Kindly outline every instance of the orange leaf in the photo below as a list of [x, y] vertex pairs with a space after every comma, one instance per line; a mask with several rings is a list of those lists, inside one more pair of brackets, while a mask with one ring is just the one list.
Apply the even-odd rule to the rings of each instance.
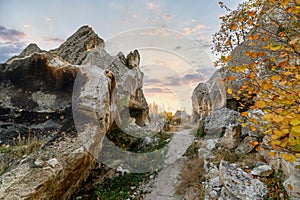
[[[278, 150], [279, 148], [279, 147], [274, 145], [271, 147], [275, 150]], [[275, 152], [274, 151], [274, 153], [275, 153]]]
[[275, 157], [276, 156], [276, 152], [269, 152], [269, 154], [271, 157]]
[[242, 111], [241, 116], [246, 117], [248, 116], [248, 113], [247, 112], [243, 112]]
[[279, 37], [284, 37], [285, 35], [285, 33], [283, 32], [281, 32], [279, 33], [278, 34]]
[[249, 142], [249, 146], [250, 145], [254, 147], [260, 144], [259, 143], [258, 141], [251, 141], [253, 142]]
[[248, 14], [251, 18], [252, 17], [255, 15], [255, 12], [251, 11], [249, 11]]
[[235, 79], [235, 77], [233, 76], [229, 76], [226, 78], [230, 81], [236, 80]]
[[258, 52], [257, 55], [259, 57], [264, 56], [264, 53], [262, 52]]
[[226, 41], [226, 46], [230, 46], [231, 44], [231, 40], [230, 39]]
[[235, 24], [234, 23], [231, 27], [231, 30], [234, 31], [237, 29], [237, 25]]

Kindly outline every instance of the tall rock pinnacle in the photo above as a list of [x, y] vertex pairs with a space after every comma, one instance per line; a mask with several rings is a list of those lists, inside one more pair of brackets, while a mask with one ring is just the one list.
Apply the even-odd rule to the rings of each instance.
[[76, 64], [79, 65], [84, 60], [87, 55], [88, 51], [95, 48], [96, 47], [104, 48], [104, 41], [96, 34], [92, 28], [86, 25], [81, 27], [71, 36], [62, 44], [56, 49], [50, 51], [50, 53], [56, 54], [63, 58], [65, 60], [72, 64]]

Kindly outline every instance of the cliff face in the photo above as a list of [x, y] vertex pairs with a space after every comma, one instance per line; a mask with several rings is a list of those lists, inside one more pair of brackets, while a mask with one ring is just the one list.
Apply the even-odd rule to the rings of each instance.
[[[126, 56], [111, 56], [104, 51], [104, 42], [89, 26], [83, 26], [59, 47], [48, 52], [41, 50], [36, 44], [30, 44], [21, 54], [10, 59], [5, 63], [0, 65], [0, 145], [15, 145], [18, 137], [24, 142], [35, 140], [41, 141], [43, 147], [36, 154], [26, 157], [20, 162], [4, 171], [1, 167], [0, 186], [0, 199], [10, 196], [16, 199], [24, 198], [29, 199], [68, 199], [88, 175], [95, 161], [92, 154], [97, 155], [101, 152], [103, 137], [114, 121], [122, 121], [122, 113], [126, 111], [131, 117], [135, 118], [138, 125], [143, 125], [148, 116], [148, 107], [142, 91], [143, 81], [143, 74], [136, 64], [133, 68]], [[136, 50], [134, 62], [139, 64], [139, 56]], [[120, 108], [120, 99], [125, 99], [127, 103]]]

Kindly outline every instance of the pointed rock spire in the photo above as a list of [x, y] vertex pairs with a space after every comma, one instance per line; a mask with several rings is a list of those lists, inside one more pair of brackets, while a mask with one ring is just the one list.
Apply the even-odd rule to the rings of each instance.
[[81, 64], [87, 55], [88, 51], [97, 47], [104, 48], [104, 41], [96, 34], [92, 28], [86, 25], [81, 27], [71, 36], [61, 45], [56, 49], [50, 51], [50, 53], [56, 54], [63, 58], [65, 60], [72, 64]]

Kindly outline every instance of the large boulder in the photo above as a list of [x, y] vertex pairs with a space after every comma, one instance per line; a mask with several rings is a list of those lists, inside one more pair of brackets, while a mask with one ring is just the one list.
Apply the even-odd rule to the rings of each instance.
[[205, 133], [208, 134], [215, 134], [219, 136], [224, 130], [225, 132], [226, 127], [233, 126], [237, 126], [240, 124], [239, 119], [240, 118], [241, 118], [239, 113], [233, 110], [226, 108], [222, 108], [212, 112], [205, 118], [204, 129]]
[[220, 177], [220, 182], [226, 189], [232, 195], [238, 199], [252, 200], [253, 199], [261, 199], [266, 195], [268, 191], [267, 189], [261, 181], [257, 179], [254, 179], [248, 174], [241, 169], [236, 167], [235, 165], [230, 164], [226, 161], [222, 160], [219, 167], [220, 174], [219, 179]]
[[219, 167], [219, 172], [218, 176], [207, 181], [205, 183], [206, 194], [205, 199], [231, 199], [235, 200], [242, 199], [248, 200], [259, 199], [263, 199], [267, 194], [268, 190], [260, 180], [252, 178], [251, 176], [245, 172], [240, 168], [233, 164], [231, 164], [223, 160], [221, 160]]
[[63, 44], [58, 48], [48, 52], [42, 51], [35, 45], [31, 45], [19, 55], [0, 66], [0, 143], [14, 146], [16, 137], [21, 138], [25, 143], [34, 138], [43, 145], [38, 151], [33, 153], [6, 170], [1, 172], [0, 181], [0, 200], [9, 197], [13, 199], [70, 199], [72, 194], [79, 188], [81, 183], [87, 178], [102, 149], [102, 144], [105, 134], [111, 127], [113, 122], [121, 118], [120, 100], [125, 93], [126, 101], [124, 107], [128, 112], [130, 117], [135, 117], [138, 124], [143, 125], [148, 113], [148, 107], [142, 91], [143, 75], [138, 66], [131, 69], [119, 58], [111, 56], [104, 51], [104, 43], [90, 27], [83, 26]]

